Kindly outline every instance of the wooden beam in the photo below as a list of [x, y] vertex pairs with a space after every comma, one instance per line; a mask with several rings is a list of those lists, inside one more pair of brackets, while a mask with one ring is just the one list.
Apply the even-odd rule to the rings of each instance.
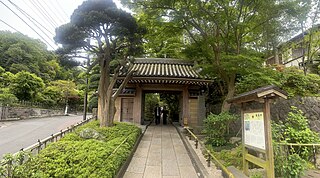
[[[249, 154], [245, 154], [245, 156], [244, 156], [246, 160], [259, 166], [262, 168], [265, 168], [266, 170], [267, 165], [266, 161], [262, 159], [255, 156]], [[267, 177], [269, 178], [268, 175]]]

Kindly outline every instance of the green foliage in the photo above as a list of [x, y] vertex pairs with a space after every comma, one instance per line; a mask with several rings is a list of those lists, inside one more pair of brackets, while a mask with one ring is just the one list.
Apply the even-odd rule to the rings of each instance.
[[18, 177], [19, 172], [24, 171], [20, 169], [20, 167], [23, 163], [23, 160], [31, 155], [30, 153], [27, 153], [23, 151], [21, 151], [14, 155], [12, 154], [5, 154], [0, 162], [0, 177], [12, 178], [17, 177]]
[[237, 146], [237, 147], [229, 149], [223, 149], [219, 151], [217, 151], [215, 147], [212, 147], [212, 145], [207, 145], [207, 147], [210, 151], [218, 160], [222, 162], [222, 164], [226, 167], [230, 166], [234, 166], [238, 168], [238, 169], [242, 169], [242, 146], [241, 144]]
[[[235, 1], [204, 1], [192, 0], [188, 1], [182, 0], [169, 1], [159, 0], [150, 0], [129, 4], [133, 1], [123, 0], [123, 2], [134, 9], [144, 23], [146, 18], [150, 29], [153, 30], [152, 34], [160, 34], [164, 31], [174, 30], [170, 33], [165, 33], [156, 39], [158, 46], [153, 45], [147, 46], [155, 50], [146, 49], [153, 53], [164, 48], [159, 38], [163, 41], [167, 41], [168, 36], [170, 40], [177, 41], [183, 39], [183, 45], [177, 46], [176, 51], [183, 51], [183, 55], [199, 64], [206, 75], [216, 77], [219, 82], [219, 87], [225, 96], [224, 100], [233, 97], [235, 89], [235, 82], [239, 75], [243, 75], [251, 73], [262, 66], [263, 51], [268, 50], [273, 46], [277, 46], [276, 41], [282, 32], [287, 32], [290, 20], [285, 17], [289, 16], [300, 15], [308, 11], [298, 3], [293, 3], [289, 0], [281, 1], [260, 0], [251, 2]], [[230, 107], [227, 102], [223, 102], [222, 111], [228, 111]], [[172, 35], [176, 35], [175, 39]], [[296, 10], [292, 11], [293, 7]], [[182, 35], [183, 38], [178, 38]]]
[[272, 85], [281, 86], [282, 78], [282, 73], [279, 72], [270, 68], [261, 68], [259, 71], [253, 72], [243, 76], [241, 78], [237, 83], [236, 87], [237, 91], [238, 94], [250, 91], [255, 89], [261, 87], [268, 85]]
[[306, 168], [306, 164], [307, 164], [305, 160], [301, 158], [298, 154], [288, 154], [290, 155], [282, 154], [276, 154], [275, 159], [275, 174], [277, 177], [290, 178], [296, 178], [301, 177], [301, 176]]
[[259, 172], [255, 172], [251, 174], [250, 173], [250, 178], [264, 178], [263, 173]]
[[[0, 92], [0, 101], [10, 104], [17, 101], [18, 99], [30, 102], [39, 102], [52, 106], [60, 103], [63, 98], [58, 96], [51, 87], [50, 89], [52, 81], [58, 79], [78, 81], [78, 76], [80, 69], [75, 68], [78, 63], [74, 63], [68, 58], [68, 62], [73, 64], [67, 65], [63, 59], [58, 59], [56, 55], [50, 51], [47, 50], [45, 45], [41, 42], [30, 38], [24, 35], [17, 33], [13, 33], [6, 31], [0, 31], [0, 87], [2, 88]], [[46, 91], [42, 92], [43, 87]], [[49, 84], [48, 88], [44, 86]], [[76, 88], [76, 86], [72, 86], [72, 88]]]
[[286, 91], [288, 92], [289, 96], [319, 96], [320, 90], [319, 91], [320, 85], [320, 76], [318, 75], [312, 74], [308, 74], [305, 76], [302, 71], [295, 68], [286, 68], [284, 71], [284, 77], [285, 81], [282, 84], [282, 88]]
[[270, 85], [275, 85], [279, 87], [287, 92], [289, 96], [293, 97], [294, 96], [319, 96], [320, 90], [319, 91], [320, 81], [320, 75], [310, 74], [304, 75], [302, 71], [296, 68], [292, 67], [290, 68], [286, 68], [281, 71], [275, 70], [271, 68], [262, 68], [258, 71], [247, 75], [242, 76], [236, 87], [237, 89], [237, 93], [241, 93], [249, 91], [263, 86]]
[[91, 96], [89, 100], [88, 107], [89, 110], [93, 110], [91, 109], [96, 108], [98, 107], [98, 97], [96, 96]]
[[4, 72], [0, 74], [0, 83], [1, 87], [9, 87], [11, 83], [15, 78], [15, 75], [10, 72]]
[[79, 98], [79, 92], [76, 87], [75, 83], [71, 81], [61, 80], [57, 80], [50, 83], [49, 86], [44, 89], [43, 93], [46, 98], [45, 100], [50, 100], [54, 102], [52, 103], [59, 104], [65, 103], [67, 102], [69, 98]]
[[167, 58], [183, 58], [182, 51], [184, 44], [183, 30], [177, 27], [175, 23], [166, 21], [164, 18], [157, 18], [157, 13], [152, 13], [148, 14], [138, 13], [136, 16], [138, 23], [139, 24], [147, 29], [147, 34], [143, 36], [145, 41], [143, 45], [146, 56], [150, 57]]
[[18, 101], [18, 99], [15, 95], [11, 93], [10, 88], [0, 88], [0, 101], [1, 103], [10, 104]]
[[[64, 49], [59, 51], [64, 51], [64, 54], [73, 56], [82, 54], [83, 50], [96, 56], [92, 61], [90, 68], [95, 66], [99, 66], [100, 74], [98, 92], [99, 98], [98, 107], [101, 108], [101, 112], [98, 112], [98, 116], [101, 121], [102, 126], [113, 125], [113, 119], [115, 112], [112, 112], [114, 106], [114, 102], [105, 102], [108, 101], [113, 100], [118, 96], [120, 92], [106, 92], [114, 89], [116, 84], [118, 85], [117, 91], [121, 91], [124, 87], [132, 73], [132, 56], [136, 55], [141, 53], [142, 35], [144, 34], [144, 30], [138, 26], [134, 17], [129, 13], [117, 8], [116, 4], [111, 0], [105, 0], [103, 1], [84, 1], [72, 14], [69, 23], [62, 25], [56, 29], [56, 35], [54, 38], [56, 42], [62, 44]], [[114, 83], [109, 79], [113, 76], [117, 76], [120, 72], [120, 70], [128, 72], [125, 78], [121, 83]], [[118, 64], [116, 66], [112, 64]]]
[[[56, 56], [51, 52], [47, 50], [45, 45], [40, 40], [36, 40], [19, 33], [12, 33], [8, 31], [0, 31], [0, 66], [4, 68], [5, 70], [13, 73], [17, 73], [23, 70], [32, 73], [37, 74], [35, 75], [40, 76], [45, 80], [51, 80], [55, 79], [55, 75], [52, 75], [52, 72], [56, 72], [56, 69], [48, 68], [47, 62], [56, 59]], [[48, 76], [45, 79], [44, 76]]]
[[[320, 141], [319, 134], [311, 130], [308, 123], [308, 119], [304, 116], [302, 111], [297, 109], [297, 108], [292, 106], [287, 118], [285, 121], [278, 121], [281, 123], [273, 123], [273, 137], [277, 142], [294, 143], [319, 143]], [[296, 153], [302, 158], [306, 160], [310, 160], [309, 159], [312, 154], [312, 150], [310, 148], [304, 147], [300, 147], [295, 149], [289, 149], [290, 153]]]
[[158, 105], [160, 100], [159, 95], [151, 93], [150, 94], [146, 94], [145, 97], [145, 118], [149, 120], [152, 120], [154, 117], [154, 109], [157, 103]]
[[10, 86], [10, 87], [15, 95], [19, 100], [32, 101], [34, 100], [37, 93], [41, 91], [44, 87], [45, 85], [42, 79], [34, 74], [28, 72], [22, 71], [15, 75], [15, 77]]
[[[292, 106], [287, 118], [285, 121], [279, 121], [279, 123], [272, 123], [272, 129], [273, 139], [275, 142], [308, 144], [309, 143], [319, 143], [320, 141], [319, 134], [311, 130], [308, 124], [307, 118], [303, 115], [302, 111]], [[292, 177], [296, 177], [300, 175], [306, 168], [306, 164], [310, 159], [312, 155], [312, 148], [304, 146], [292, 147], [283, 147], [279, 145], [275, 144], [274, 148], [275, 160], [275, 170], [278, 176]]]
[[165, 108], [170, 111], [170, 115], [169, 117], [174, 120], [177, 121], [179, 118], [176, 117], [179, 115], [179, 96], [178, 94], [170, 93], [160, 93], [161, 102], [162, 101], [164, 101], [164, 105], [168, 108]]
[[229, 124], [233, 121], [237, 120], [239, 118], [235, 115], [231, 114], [227, 112], [223, 112], [218, 115], [212, 114], [210, 114], [204, 121], [204, 128], [203, 132], [206, 136], [206, 142], [211, 145], [214, 146], [222, 146], [226, 144], [228, 140], [229, 126]]
[[[36, 156], [31, 158], [24, 164], [17, 169], [24, 171], [18, 171], [18, 177], [98, 177], [114, 177], [130, 153], [133, 146], [141, 131], [137, 126], [124, 123], [118, 123], [113, 127], [109, 127], [99, 128], [99, 121], [93, 121], [77, 129], [74, 133], [70, 133], [59, 141], [51, 144]], [[93, 133], [97, 133], [101, 136], [95, 137], [81, 137], [80, 133], [88, 132], [88, 130]], [[118, 146], [128, 137], [127, 141], [119, 147]], [[117, 149], [116, 152], [112, 153]]]

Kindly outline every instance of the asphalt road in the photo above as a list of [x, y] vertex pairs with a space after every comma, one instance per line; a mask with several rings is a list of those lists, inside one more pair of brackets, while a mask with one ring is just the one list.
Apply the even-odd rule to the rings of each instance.
[[14, 153], [18, 151], [22, 148], [25, 148], [37, 142], [38, 139], [43, 139], [53, 134], [58, 132], [63, 129], [65, 129], [69, 126], [81, 121], [83, 118], [83, 116], [57, 116], [53, 117], [48, 117], [44, 118], [30, 119], [15, 121], [4, 121], [0, 122], [0, 159], [2, 159], [3, 154], [8, 153]]

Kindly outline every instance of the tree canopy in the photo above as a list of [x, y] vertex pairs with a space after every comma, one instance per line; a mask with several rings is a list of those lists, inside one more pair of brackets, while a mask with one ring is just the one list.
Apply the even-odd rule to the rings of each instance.
[[278, 1], [268, 0], [260, 0], [256, 1], [246, 0], [239, 1], [229, 0], [224, 1], [216, 0], [212, 1], [182, 0], [173, 1], [155, 0], [135, 2], [128, 0], [121, 1], [133, 8], [141, 16], [152, 19], [157, 22], [161, 21], [166, 24], [173, 23], [176, 29], [183, 30], [183, 35], [186, 46], [183, 50], [187, 57], [197, 61], [208, 74], [216, 77], [222, 93], [224, 93], [225, 99], [222, 107], [222, 111], [228, 111], [230, 106], [226, 100], [234, 96], [237, 76], [246, 74], [255, 70], [261, 67], [265, 51], [277, 45], [277, 41], [280, 39], [279, 34], [288, 30], [290, 25], [284, 21], [296, 14], [307, 11], [306, 2], [295, 0]]
[[115, 109], [114, 105], [115, 99], [128, 80], [131, 74], [128, 73], [127, 77], [119, 87], [119, 89], [113, 94], [113, 88], [114, 88], [120, 71], [130, 71], [131, 65], [131, 57], [139, 51], [139, 45], [141, 41], [141, 35], [143, 31], [137, 24], [134, 18], [128, 13], [116, 7], [115, 3], [111, 0], [97, 0], [93, 1], [84, 1], [72, 14], [70, 22], [61, 26], [56, 29], [56, 34], [55, 38], [56, 42], [61, 43], [68, 54], [77, 56], [81, 55], [80, 50], [83, 50], [96, 56], [89, 67], [89, 70], [96, 65], [99, 65], [100, 71], [100, 77], [98, 91], [98, 117], [101, 121], [101, 126], [113, 125], [113, 118], [115, 113]]

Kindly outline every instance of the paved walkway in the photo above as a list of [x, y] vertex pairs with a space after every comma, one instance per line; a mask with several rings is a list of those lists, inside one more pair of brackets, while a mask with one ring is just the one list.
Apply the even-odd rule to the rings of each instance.
[[190, 158], [179, 135], [174, 127], [170, 125], [150, 125], [146, 131], [130, 163], [124, 176], [126, 178], [198, 178], [197, 174], [193, 166]]

